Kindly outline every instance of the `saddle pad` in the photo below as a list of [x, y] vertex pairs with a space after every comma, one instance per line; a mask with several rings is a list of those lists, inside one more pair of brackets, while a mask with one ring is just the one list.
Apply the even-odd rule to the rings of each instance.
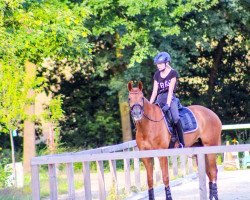
[[184, 133], [190, 133], [195, 131], [199, 128], [198, 127], [197, 121], [193, 113], [189, 108], [185, 107], [184, 107], [179, 110], [180, 114], [179, 113], [180, 117], [180, 118]]
[[[181, 107], [179, 110], [179, 114], [183, 130], [184, 134], [189, 133], [191, 133], [197, 130], [198, 128], [197, 120], [196, 119], [192, 111], [186, 107]], [[169, 132], [173, 134], [173, 128], [169, 122], [167, 121], [169, 120], [164, 120], [166, 121]]]

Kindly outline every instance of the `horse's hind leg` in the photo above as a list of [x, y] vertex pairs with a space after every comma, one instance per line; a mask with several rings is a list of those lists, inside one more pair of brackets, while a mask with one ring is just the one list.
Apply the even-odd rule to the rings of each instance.
[[148, 190], [149, 200], [154, 200], [154, 196], [153, 183], [153, 167], [152, 158], [142, 158], [142, 162], [143, 162], [146, 169], [147, 175]]
[[165, 186], [166, 200], [172, 200], [171, 191], [170, 192], [169, 181], [168, 165], [168, 161], [167, 157], [159, 157], [160, 163], [160, 164], [162, 171], [163, 182]]
[[214, 200], [218, 200], [217, 182], [217, 171], [216, 158], [216, 154], [210, 154], [206, 155], [206, 173], [209, 179], [209, 200], [216, 199]]

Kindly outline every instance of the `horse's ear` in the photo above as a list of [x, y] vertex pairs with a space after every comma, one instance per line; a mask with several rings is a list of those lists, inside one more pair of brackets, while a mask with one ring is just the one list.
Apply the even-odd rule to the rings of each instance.
[[143, 88], [142, 82], [140, 80], [138, 83], [138, 87], [140, 90], [141, 92]]
[[131, 91], [133, 87], [132, 84], [133, 86], [133, 81], [129, 81], [127, 86], [129, 91]]

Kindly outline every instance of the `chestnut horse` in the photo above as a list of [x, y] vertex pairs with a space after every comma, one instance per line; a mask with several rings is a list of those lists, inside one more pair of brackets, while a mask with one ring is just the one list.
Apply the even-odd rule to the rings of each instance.
[[[140, 81], [137, 87], [133, 87], [131, 80], [128, 84], [129, 95], [128, 99], [132, 117], [135, 122], [136, 130], [136, 142], [139, 149], [140, 150], [168, 149], [170, 142], [170, 138], [171, 136], [166, 126], [162, 110], [156, 105], [151, 103], [143, 96], [142, 89], [142, 84]], [[201, 142], [201, 146], [216, 146], [221, 144], [221, 135], [222, 125], [220, 120], [214, 112], [202, 106], [197, 105], [193, 105], [188, 107], [194, 114], [197, 120], [198, 125], [198, 129], [194, 132], [188, 134], [184, 134], [185, 147], [191, 147], [196, 145], [199, 139]], [[206, 173], [209, 179], [209, 199], [218, 199], [217, 184], [217, 175], [216, 154], [208, 154], [206, 157]], [[142, 158], [147, 174], [148, 192], [150, 200], [154, 200], [153, 181], [153, 169], [152, 158]], [[168, 165], [167, 157], [160, 157], [159, 159], [162, 172], [163, 182], [165, 186], [166, 198], [168, 200], [172, 200], [169, 184]]]

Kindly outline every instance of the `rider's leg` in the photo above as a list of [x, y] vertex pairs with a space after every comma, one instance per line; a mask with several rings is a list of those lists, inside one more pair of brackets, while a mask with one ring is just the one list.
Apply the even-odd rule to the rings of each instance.
[[171, 103], [170, 110], [172, 115], [176, 130], [178, 135], [179, 141], [183, 147], [185, 146], [184, 141], [183, 134], [183, 130], [180, 119], [178, 107], [178, 102], [176, 98], [173, 98], [172, 102]]

